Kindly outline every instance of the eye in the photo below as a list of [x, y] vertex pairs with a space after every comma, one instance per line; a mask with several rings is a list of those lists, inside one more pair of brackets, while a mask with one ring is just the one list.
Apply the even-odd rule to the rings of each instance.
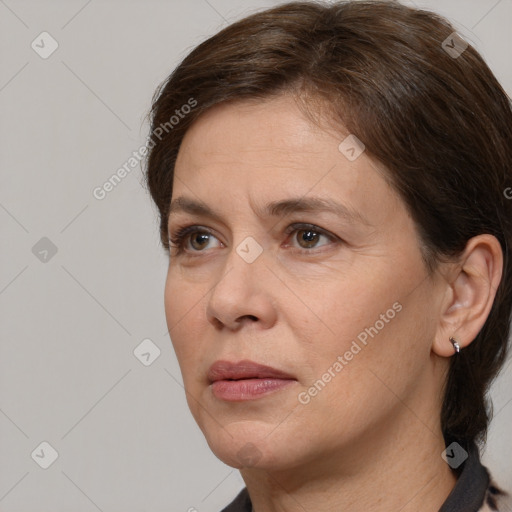
[[[178, 229], [175, 234], [170, 235], [169, 240], [170, 247], [174, 249], [174, 254], [179, 255], [185, 253], [196, 254], [204, 252], [208, 249], [222, 246], [222, 242], [208, 229], [200, 226], [192, 225], [194, 226], [186, 226]], [[340, 241], [336, 236], [329, 233], [317, 226], [312, 224], [292, 224], [287, 228], [286, 233], [288, 242], [284, 245], [293, 247], [303, 252], [313, 252], [312, 250]]]
[[[333, 234], [332, 236], [322, 229], [312, 224], [293, 224], [287, 230], [287, 234], [296, 234], [292, 237], [292, 241], [297, 243], [300, 249], [314, 249], [326, 245], [330, 242], [334, 242], [336, 238]], [[324, 243], [321, 243], [323, 238]], [[293, 244], [296, 248], [298, 246]]]
[[208, 230], [199, 226], [188, 226], [179, 229], [175, 234], [170, 236], [170, 245], [176, 250], [176, 254], [180, 254], [186, 251], [191, 252], [202, 252], [206, 249], [211, 248], [209, 243], [216, 240], [220, 245], [220, 241]]

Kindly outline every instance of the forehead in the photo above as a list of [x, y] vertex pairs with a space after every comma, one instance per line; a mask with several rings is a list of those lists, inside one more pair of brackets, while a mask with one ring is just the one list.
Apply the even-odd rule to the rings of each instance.
[[[327, 132], [309, 121], [299, 109], [293, 97], [288, 94], [259, 101], [241, 101], [224, 103], [213, 107], [199, 117], [184, 136], [178, 157], [178, 161], [185, 159], [188, 165], [205, 158], [234, 159], [241, 154], [247, 162], [257, 161], [262, 162], [270, 158], [279, 158], [281, 154], [290, 165], [299, 164], [305, 153], [317, 154], [324, 152], [327, 146], [336, 149], [339, 135], [332, 134], [332, 140], [326, 140]], [[193, 145], [193, 151], [186, 150]]]
[[352, 161], [340, 150], [340, 144], [348, 134], [334, 131], [313, 123], [307, 119], [291, 96], [280, 96], [259, 102], [236, 102], [217, 105], [205, 113], [193, 124], [184, 137], [176, 162], [173, 197], [185, 195], [206, 203], [212, 199], [243, 206], [244, 201], [263, 207], [269, 202], [311, 195], [341, 201], [353, 210], [362, 209], [373, 215], [382, 216], [382, 210], [386, 203], [396, 201], [395, 195], [375, 165], [364, 153]]

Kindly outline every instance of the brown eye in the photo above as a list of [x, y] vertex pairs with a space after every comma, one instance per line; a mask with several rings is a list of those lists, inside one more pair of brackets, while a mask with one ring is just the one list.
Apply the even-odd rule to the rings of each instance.
[[302, 229], [297, 231], [297, 240], [299, 244], [302, 248], [311, 248], [315, 247], [318, 242], [320, 238], [321, 234], [311, 229]]
[[285, 232], [286, 235], [291, 236], [287, 245], [291, 246], [305, 254], [311, 252], [313, 254], [315, 249], [319, 249], [324, 246], [335, 245], [341, 242], [341, 239], [320, 227], [313, 224], [305, 223], [296, 223], [288, 226]]
[[198, 254], [200, 252], [206, 253], [211, 249], [222, 247], [222, 243], [208, 228], [204, 228], [201, 226], [192, 225], [177, 229], [175, 233], [169, 233], [169, 245], [173, 252], [173, 256]]
[[210, 234], [203, 232], [196, 232], [191, 234], [190, 240], [190, 244], [194, 250], [198, 250], [199, 251], [205, 248], [208, 244], [210, 236]]

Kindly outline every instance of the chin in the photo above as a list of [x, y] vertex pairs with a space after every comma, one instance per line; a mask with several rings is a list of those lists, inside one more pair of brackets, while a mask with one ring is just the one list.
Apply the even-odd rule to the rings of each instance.
[[268, 435], [275, 429], [275, 425], [263, 424], [259, 422], [244, 421], [230, 424], [223, 429], [216, 424], [211, 430], [203, 429], [208, 445], [217, 458], [226, 464], [234, 468], [239, 469], [283, 470], [297, 465], [296, 445], [290, 447], [290, 441], [297, 437], [283, 430], [280, 436]]
[[232, 422], [227, 424], [222, 422], [225, 426], [224, 428], [210, 419], [201, 429], [211, 450], [221, 461], [230, 466], [239, 469], [246, 467], [258, 467], [266, 457], [267, 447], [268, 441], [264, 439], [267, 434], [268, 429], [268, 425], [262, 425], [261, 423], [248, 420]]

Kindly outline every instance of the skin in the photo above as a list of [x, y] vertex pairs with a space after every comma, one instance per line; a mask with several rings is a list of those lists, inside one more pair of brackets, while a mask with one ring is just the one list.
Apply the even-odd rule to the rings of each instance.
[[[346, 135], [312, 123], [301, 113], [292, 97], [285, 95], [265, 101], [225, 104], [214, 107], [195, 122], [185, 136], [176, 163], [172, 201], [181, 197], [206, 204], [217, 216], [182, 211], [174, 206], [168, 222], [172, 239], [181, 227], [198, 226], [196, 233], [184, 238], [182, 251], [172, 247], [165, 292], [165, 311], [170, 334], [183, 376], [189, 407], [213, 452], [227, 464], [240, 469], [256, 512], [299, 511], [431, 511], [439, 508], [456, 483], [456, 476], [440, 456], [445, 447], [440, 426], [443, 382], [454, 350], [448, 336], [457, 337], [463, 350], [477, 334], [488, 315], [501, 274], [502, 260], [498, 241], [488, 234], [473, 238], [459, 260], [443, 264], [430, 276], [422, 259], [416, 227], [403, 202], [383, 178], [381, 167], [364, 152], [352, 162], [337, 148]], [[245, 358], [283, 370], [297, 379], [286, 388], [258, 399], [241, 402], [225, 402], [213, 396], [206, 371], [218, 359], [237, 362]], [[353, 357], [306, 405], [297, 400], [347, 352], [360, 333], [373, 325], [397, 302], [402, 307]], [[289, 198], [329, 198], [364, 216], [365, 222], [324, 211], [293, 211], [275, 216], [264, 211], [268, 203]], [[236, 248], [251, 236], [263, 250], [252, 264], [243, 259]], [[324, 231], [315, 231], [311, 245], [304, 241], [304, 227], [287, 234], [285, 229], [297, 223], [314, 224]], [[206, 227], [212, 234], [201, 237]]]

